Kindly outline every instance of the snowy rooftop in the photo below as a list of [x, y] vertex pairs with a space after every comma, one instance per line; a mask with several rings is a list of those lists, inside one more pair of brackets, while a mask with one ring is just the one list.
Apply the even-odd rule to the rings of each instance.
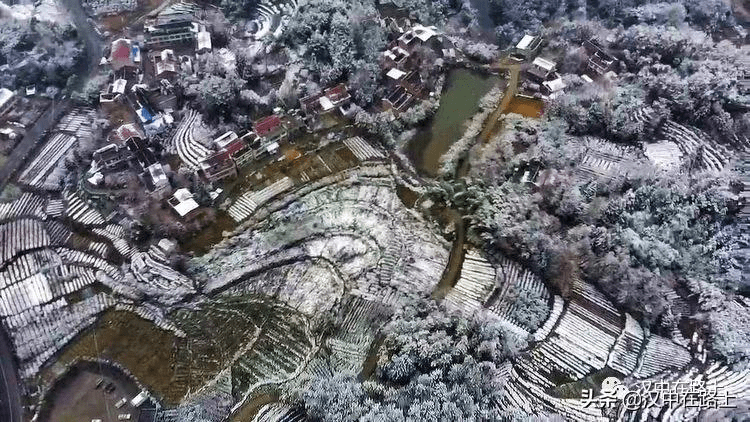
[[319, 100], [321, 106], [324, 111], [332, 110], [331, 109], [335, 107], [334, 106], [334, 105], [328, 97], [324, 96], [321, 96]]
[[233, 131], [228, 131], [213, 141], [214, 145], [219, 149], [223, 148], [230, 144], [234, 140], [238, 138], [238, 135]]
[[554, 62], [550, 60], [539, 57], [538, 57], [533, 60], [533, 65], [543, 69], [549, 72], [553, 71], [556, 66], [555, 62]]
[[531, 35], [526, 34], [519, 42], [516, 47], [517, 48], [523, 50], [528, 49], [535, 37]]
[[202, 31], [197, 33], [197, 51], [209, 51], [212, 49], [211, 34], [206, 31]]
[[390, 78], [397, 80], [401, 79], [402, 77], [406, 75], [406, 72], [400, 70], [396, 68], [393, 68], [388, 71], [386, 75]]
[[115, 80], [112, 86], [112, 93], [124, 94], [126, 89], [127, 81], [124, 79], [119, 79]]
[[551, 92], [555, 92], [563, 90], [566, 86], [561, 77], [558, 77], [558, 78], [551, 81], [547, 81], [543, 82], [543, 85]]
[[427, 27], [420, 25], [416, 25], [412, 28], [413, 34], [423, 42], [427, 41], [434, 36], [437, 35], [437, 31], [435, 27], [431, 26], [432, 27]]
[[185, 188], [180, 189], [176, 190], [173, 196], [169, 201], [172, 206], [179, 215], [183, 217], [199, 207], [198, 203], [193, 199], [193, 195]]
[[14, 92], [6, 88], [0, 88], [0, 108], [4, 107], [14, 96]]

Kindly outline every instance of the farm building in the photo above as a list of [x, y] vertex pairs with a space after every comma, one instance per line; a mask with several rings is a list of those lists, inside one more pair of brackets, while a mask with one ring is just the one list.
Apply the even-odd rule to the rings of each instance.
[[141, 54], [140, 47], [129, 39], [121, 38], [112, 42], [109, 60], [109, 63], [113, 70], [118, 71], [122, 70], [126, 72], [134, 72], [141, 67]]
[[261, 140], [262, 145], [274, 142], [278, 142], [284, 140], [288, 137], [288, 131], [278, 115], [271, 115], [258, 120], [254, 122], [253, 127], [256, 134]]
[[339, 110], [343, 115], [345, 107], [351, 102], [351, 97], [345, 84], [342, 83], [327, 89], [317, 94], [311, 95], [300, 100], [300, 107], [305, 116], [308, 125], [315, 125], [319, 116]]
[[198, 24], [194, 22], [195, 19], [194, 14], [197, 10], [197, 5], [188, 3], [179, 2], [168, 6], [149, 19], [145, 26], [146, 38], [146, 46], [150, 48], [161, 48], [194, 42], [198, 29]]
[[615, 57], [606, 52], [593, 38], [584, 42], [584, 46], [590, 55], [587, 61], [587, 72], [595, 76], [600, 76], [612, 70], [616, 64], [617, 61]]
[[237, 172], [235, 164], [229, 152], [225, 149], [221, 149], [206, 157], [200, 162], [201, 167], [201, 171], [206, 179], [213, 182], [218, 181], [237, 176]]
[[516, 46], [513, 52], [513, 56], [523, 60], [529, 59], [538, 53], [541, 48], [543, 39], [541, 37], [525, 34]]
[[437, 28], [433, 26], [428, 27], [418, 24], [413, 26], [410, 30], [401, 35], [398, 39], [398, 45], [405, 50], [410, 51], [418, 46], [426, 46], [438, 49], [441, 47], [439, 38]]
[[179, 216], [185, 218], [195, 211], [199, 206], [193, 198], [192, 192], [184, 188], [180, 189], [176, 190], [171, 198], [169, 198], [168, 202]]
[[212, 50], [211, 34], [203, 28], [202, 30], [197, 33], [196, 38], [196, 52], [197, 54], [209, 52]]
[[162, 164], [158, 163], [154, 163], [147, 168], [148, 173], [150, 177], [150, 181], [153, 186], [153, 189], [157, 191], [165, 189], [169, 187], [170, 185]]
[[154, 63], [154, 70], [156, 78], [165, 79], [173, 79], [178, 76], [181, 69], [180, 62], [172, 49], [165, 49], [153, 57]]
[[17, 100], [16, 95], [14, 92], [6, 88], [0, 88], [0, 115], [4, 114], [11, 109]]
[[556, 63], [550, 60], [539, 57], [534, 59], [531, 65], [526, 71], [530, 79], [540, 83], [549, 79], [551, 75], [555, 72], [556, 68]]
[[132, 155], [128, 149], [113, 143], [94, 151], [93, 156], [93, 161], [95, 162], [98, 169], [104, 171], [112, 171], [121, 169], [127, 166], [127, 162], [132, 158]]
[[550, 99], [553, 99], [558, 96], [561, 95], [566, 86], [561, 77], [558, 76], [557, 78], [549, 81], [542, 82], [543, 91], [547, 94]]
[[409, 60], [410, 56], [409, 52], [397, 45], [396, 45], [383, 52], [384, 62], [385, 67], [394, 67], [405, 66]]

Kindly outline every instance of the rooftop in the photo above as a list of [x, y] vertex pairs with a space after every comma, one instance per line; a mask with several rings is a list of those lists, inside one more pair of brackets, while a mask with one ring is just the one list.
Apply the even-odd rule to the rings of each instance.
[[406, 72], [400, 70], [396, 68], [391, 68], [386, 74], [386, 76], [392, 79], [397, 80], [401, 79], [402, 77], [406, 75]]
[[128, 39], [121, 38], [112, 42], [110, 57], [110, 63], [114, 70], [118, 70], [124, 67], [136, 67], [140, 60], [140, 48]]
[[277, 129], [282, 125], [281, 120], [277, 115], [272, 115], [263, 118], [255, 122], [253, 126], [256, 133], [260, 136], [264, 136]]
[[16, 94], [12, 91], [6, 88], [0, 88], [0, 107], [1, 107], [5, 106], [14, 96]]
[[125, 93], [127, 82], [125, 79], [116, 79], [112, 85], [112, 93], [123, 94]]
[[226, 147], [228, 145], [233, 141], [239, 137], [234, 131], [228, 131], [213, 141], [214, 145], [219, 149]]
[[549, 72], [551, 72], [555, 69], [556, 65], [556, 63], [550, 60], [539, 57], [538, 57], [533, 60], [533, 65], [543, 69]]
[[197, 50], [200, 51], [206, 50], [209, 51], [212, 49], [211, 34], [206, 31], [202, 31], [197, 33]]
[[111, 132], [108, 138], [110, 142], [115, 143], [123, 143], [128, 139], [132, 137], [137, 137], [141, 138], [144, 136], [134, 123], [130, 123], [118, 127]]
[[174, 195], [168, 201], [175, 211], [182, 217], [186, 216], [188, 214], [199, 207], [197, 203], [193, 198], [192, 193], [184, 187], [175, 191]]
[[516, 48], [521, 50], [525, 50], [529, 48], [536, 37], [531, 35], [525, 34], [521, 40], [519, 42], [516, 47]]

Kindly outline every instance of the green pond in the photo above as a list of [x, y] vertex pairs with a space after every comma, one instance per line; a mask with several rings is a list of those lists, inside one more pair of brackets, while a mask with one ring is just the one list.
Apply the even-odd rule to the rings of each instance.
[[418, 132], [407, 146], [406, 152], [419, 172], [432, 177], [437, 175], [440, 157], [447, 151], [454, 142], [461, 138], [465, 130], [465, 122], [479, 110], [478, 101], [499, 81], [499, 77], [465, 69], [456, 69], [449, 73], [441, 96], [440, 105], [436, 113]]

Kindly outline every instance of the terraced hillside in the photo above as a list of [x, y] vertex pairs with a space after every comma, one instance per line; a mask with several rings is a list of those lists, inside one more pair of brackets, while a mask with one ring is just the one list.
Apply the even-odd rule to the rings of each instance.
[[[680, 124], [671, 120], [668, 120], [661, 124], [655, 134], [656, 140], [671, 145], [676, 145], [680, 154], [680, 159], [687, 167], [717, 171], [721, 171], [734, 157], [734, 153], [726, 146], [719, 143], [705, 132], [697, 128]], [[633, 115], [634, 120], [649, 123], [653, 118], [653, 111], [649, 109], [643, 109]]]
[[[66, 193], [59, 199], [48, 199], [29, 193], [24, 193], [16, 200], [0, 205], [0, 251], [2, 255], [0, 270], [0, 316], [14, 344], [20, 364], [21, 377], [30, 379], [47, 360], [96, 319], [98, 315], [115, 304], [113, 296], [94, 286], [113, 285], [124, 276], [116, 262], [119, 258], [112, 241], [124, 241], [121, 230], [107, 239], [93, 238], [72, 232], [68, 225], [73, 221], [87, 231], [107, 227], [105, 220], [97, 210], [77, 195]], [[119, 227], [113, 222], [109, 222], [109, 227]]]
[[[468, 315], [483, 309], [503, 321], [509, 330], [523, 337], [531, 336], [533, 343], [529, 349], [508, 366], [505, 394], [499, 406], [520, 408], [529, 413], [546, 412], [561, 414], [571, 421], [647, 420], [645, 411], [624, 413], [625, 409], [607, 409], [600, 406], [586, 406], [579, 395], [582, 389], [593, 387], [588, 380], [614, 376], [630, 379], [631, 386], [638, 382], [675, 381], [716, 381], [731, 397], [746, 397], [750, 392], [750, 370], [734, 370], [718, 363], [707, 367], [696, 362], [680, 333], [673, 339], [647, 333], [634, 318], [617, 310], [609, 300], [591, 286], [580, 281], [575, 284], [570, 298], [566, 301], [557, 296], [548, 301], [550, 309], [547, 319], [535, 332], [530, 333], [520, 327], [509, 311], [515, 306], [511, 296], [504, 294], [515, 285], [521, 290], [536, 292], [543, 298], [550, 299], [543, 284], [520, 266], [507, 260], [493, 266], [477, 252], [469, 251], [459, 281], [446, 297], [445, 302], [448, 307]], [[697, 417], [699, 411], [682, 406], [668, 411], [663, 405], [651, 414], [660, 416], [653, 420], [688, 420], [683, 418]]]

